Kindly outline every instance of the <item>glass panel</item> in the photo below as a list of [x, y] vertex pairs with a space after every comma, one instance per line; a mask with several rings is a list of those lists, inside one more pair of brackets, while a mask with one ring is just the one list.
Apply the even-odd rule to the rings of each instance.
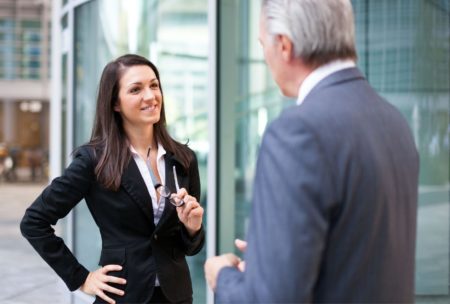
[[7, 79], [12, 79], [16, 78], [16, 71], [18, 63], [16, 61], [16, 49], [15, 44], [17, 37], [14, 26], [15, 24], [14, 20], [10, 19], [2, 19], [0, 25], [0, 31], [1, 35], [0, 42], [0, 59], [3, 63], [0, 69], [0, 78]]
[[[75, 123], [74, 134], [75, 146], [78, 146], [88, 141], [90, 137], [95, 114], [96, 96], [98, 84], [102, 67], [107, 63], [110, 56], [101, 56], [105, 46], [102, 39], [102, 35], [98, 25], [99, 7], [99, 1], [91, 1], [75, 9], [75, 29], [74, 72], [75, 85], [74, 86], [75, 92], [74, 101], [74, 119]], [[90, 47], [96, 44], [95, 48]]]
[[[61, 153], [59, 157], [60, 161], [60, 168], [66, 168], [66, 149], [67, 115], [67, 76], [68, 54], [61, 55], [61, 79], [59, 84], [61, 87], [61, 136], [60, 141]], [[62, 235], [64, 236], [65, 241], [70, 240], [72, 236], [69, 234], [71, 229], [68, 229], [69, 217], [65, 217], [65, 218], [59, 221], [57, 225], [60, 225]], [[51, 176], [58, 176], [63, 172], [51, 172]]]
[[[88, 2], [76, 8], [75, 15], [75, 64], [74, 129], [75, 147], [89, 141], [95, 112], [96, 95], [101, 72], [107, 62], [125, 53], [136, 53], [151, 59], [160, 70], [165, 97], [166, 113], [169, 131], [173, 137], [181, 142], [189, 142], [189, 146], [197, 153], [202, 185], [202, 198], [201, 203], [206, 209], [206, 161], [208, 148], [207, 117], [207, 97], [208, 65], [207, 61], [208, 47], [207, 12], [207, 0], [184, 1], [178, 0], [169, 1], [143, 0], [130, 1], [120, 0], [102, 0]], [[91, 231], [98, 231], [84, 202], [76, 208], [75, 232], [75, 253], [82, 263], [91, 269], [96, 267], [101, 246], [99, 234]], [[199, 254], [188, 259], [192, 276], [195, 302], [204, 303], [206, 292], [203, 271], [203, 263], [205, 259], [205, 249]]]
[[40, 29], [41, 25], [41, 22], [38, 20], [22, 20], [21, 22], [21, 26], [24, 28], [31, 28]]
[[[61, 68], [62, 66], [61, 75], [61, 116], [61, 153], [60, 157], [61, 163], [61, 168], [66, 168], [66, 163], [65, 159], [67, 154], [66, 148], [67, 146], [67, 140], [66, 136], [67, 128], [67, 88], [68, 54], [62, 55], [62, 59]], [[54, 175], [56, 176], [62, 172], [55, 172]]]
[[[172, 1], [158, 1], [158, 14], [155, 34], [154, 39], [150, 41], [150, 56], [160, 69], [164, 94], [169, 132], [173, 137], [182, 142], [189, 142], [189, 147], [195, 151], [198, 159], [202, 189], [200, 204], [206, 209], [206, 189], [207, 153], [209, 149], [207, 119], [208, 51], [207, 0], [172, 0]], [[206, 303], [206, 289], [203, 270], [203, 265], [206, 258], [206, 244], [204, 248], [199, 254], [188, 258], [193, 284], [195, 303]], [[206, 228], [206, 211], [204, 221]]]
[[[74, 147], [79, 146], [89, 140], [95, 111], [96, 90], [98, 83], [100, 68], [99, 58], [98, 53], [94, 51], [102, 48], [102, 44], [96, 42], [98, 38], [98, 33], [97, 18], [99, 14], [98, 1], [90, 1], [76, 9], [75, 14], [75, 42], [74, 59], [75, 63], [74, 72], [74, 115], [73, 119], [74, 123]], [[82, 264], [90, 270], [95, 270], [98, 266], [99, 255], [101, 247], [101, 237], [84, 200], [74, 209], [74, 253]], [[94, 44], [97, 48], [91, 48]]]
[[418, 234], [416, 260], [416, 293], [422, 296], [417, 298], [417, 303], [425, 303], [433, 300], [437, 303], [450, 303], [449, 285], [450, 267], [450, 170], [449, 164], [450, 146], [449, 142], [450, 134], [450, 77], [449, 73], [450, 61], [449, 57], [450, 51], [450, 7], [448, 1], [420, 1], [416, 8], [415, 13], [421, 16], [417, 25], [417, 31], [414, 38], [414, 66], [413, 89], [416, 93], [413, 112], [414, 124], [412, 124], [421, 157], [421, 170], [419, 191]]
[[416, 259], [416, 299], [418, 303], [449, 303], [449, 241], [450, 237], [449, 224], [449, 130], [449, 64], [449, 7], [438, 1], [411, 0], [391, 1], [353, 1], [356, 18], [357, 45], [360, 57], [359, 65], [365, 72], [368, 79], [376, 89], [402, 112], [409, 122], [414, 134], [421, 158]]
[[67, 28], [68, 24], [68, 14], [65, 14], [61, 20], [61, 26], [63, 30]]
[[220, 95], [219, 106], [219, 173], [218, 177], [219, 191], [219, 253], [235, 251], [233, 243], [234, 238], [245, 238], [248, 222], [254, 174], [258, 149], [266, 124], [278, 115], [283, 107], [292, 104], [292, 100], [284, 100], [272, 79], [264, 61], [261, 47], [258, 42], [260, 3], [256, 1], [219, 2], [220, 24], [219, 76], [220, 81], [219, 86]]

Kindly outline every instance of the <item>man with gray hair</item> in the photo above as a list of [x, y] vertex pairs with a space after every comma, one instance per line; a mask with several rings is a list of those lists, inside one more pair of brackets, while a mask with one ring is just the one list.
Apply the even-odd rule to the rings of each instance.
[[294, 303], [315, 302], [354, 303], [371, 302], [414, 303], [414, 268], [419, 157], [408, 124], [399, 112], [376, 93], [355, 66], [356, 57], [353, 14], [350, 0], [264, 0], [262, 9], [259, 39], [263, 48], [265, 59], [274, 79], [284, 95], [297, 98], [297, 105], [287, 109], [268, 126], [264, 135], [258, 158], [247, 243], [239, 242], [238, 247], [247, 247], [244, 265], [237, 256], [230, 254], [209, 258], [205, 264], [205, 274], [208, 284], [216, 293], [217, 302], [244, 303]]

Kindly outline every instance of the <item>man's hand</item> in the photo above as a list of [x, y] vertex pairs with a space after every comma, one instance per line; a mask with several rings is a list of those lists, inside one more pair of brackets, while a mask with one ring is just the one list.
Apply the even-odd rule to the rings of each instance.
[[[243, 253], [246, 251], [247, 247], [247, 242], [239, 239], [235, 239], [235, 246]], [[240, 261], [238, 265], [237, 266], [240, 271], [243, 272], [245, 271], [245, 261]]]
[[90, 272], [84, 283], [80, 288], [81, 291], [87, 294], [91, 295], [95, 295], [101, 298], [107, 302], [113, 304], [115, 304], [115, 301], [106, 295], [104, 291], [122, 296], [125, 294], [122, 290], [112, 287], [106, 283], [127, 284], [125, 279], [112, 276], [108, 276], [107, 273], [111, 271], [118, 271], [122, 270], [122, 266], [118, 265], [107, 265], [93, 272]]
[[219, 256], [212, 257], [207, 259], [204, 265], [205, 277], [208, 284], [213, 291], [215, 291], [217, 280], [218, 275], [221, 269], [225, 267], [237, 267], [240, 261], [239, 257], [231, 253], [230, 253]]

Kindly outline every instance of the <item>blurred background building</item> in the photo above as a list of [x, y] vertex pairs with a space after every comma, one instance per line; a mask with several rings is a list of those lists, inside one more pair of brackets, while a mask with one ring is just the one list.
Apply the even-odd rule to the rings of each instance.
[[[245, 238], [251, 204], [252, 184], [259, 145], [266, 125], [285, 107], [295, 102], [281, 97], [264, 62], [258, 39], [260, 0], [52, 0], [51, 95], [48, 87], [48, 13], [46, 1], [14, 1], [0, 0], [0, 141], [22, 150], [37, 148], [45, 150], [49, 142], [46, 136], [50, 119], [50, 177], [58, 176], [71, 160], [70, 151], [89, 140], [95, 110], [96, 92], [101, 72], [106, 63], [125, 53], [137, 53], [147, 57], [157, 65], [160, 71], [164, 90], [169, 131], [178, 141], [187, 142], [198, 154], [202, 184], [202, 204], [206, 210], [207, 246], [200, 254], [189, 259], [194, 288], [194, 303], [213, 303], [211, 293], [207, 293], [203, 272], [205, 256], [232, 251], [234, 238]], [[421, 158], [419, 195], [416, 282], [416, 303], [449, 303], [450, 267], [450, 169], [449, 164], [450, 138], [450, 5], [448, 0], [351, 0], [354, 6], [359, 67], [376, 90], [401, 111], [410, 124]], [[97, 267], [101, 247], [100, 236], [85, 204], [81, 202], [62, 223], [64, 237], [79, 260], [91, 270]], [[77, 292], [70, 296], [71, 303], [90, 303], [91, 299]], [[50, 115], [47, 108], [49, 98], [51, 102]]]
[[[49, 88], [50, 80], [49, 68], [50, 64], [49, 56], [50, 52], [49, 45], [51, 16], [50, 11], [50, 1], [44, 0], [0, 0], [0, 143], [0, 180], [14, 181], [22, 178], [36, 180], [46, 178], [46, 163], [49, 144], [49, 106], [50, 92]], [[25, 169], [25, 175], [19, 173]]]

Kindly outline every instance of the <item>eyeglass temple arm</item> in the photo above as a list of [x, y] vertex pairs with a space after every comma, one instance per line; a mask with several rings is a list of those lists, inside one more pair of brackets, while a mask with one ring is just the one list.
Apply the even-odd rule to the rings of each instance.
[[175, 184], [176, 190], [178, 193], [180, 189], [177, 177], [176, 166], [173, 166], [173, 172]]
[[[176, 190], [178, 193], [180, 189], [177, 177], [176, 166], [173, 166], [173, 172], [175, 184]], [[181, 200], [179, 205], [177, 206], [180, 206], [184, 205], [185, 202], [182, 200]]]

